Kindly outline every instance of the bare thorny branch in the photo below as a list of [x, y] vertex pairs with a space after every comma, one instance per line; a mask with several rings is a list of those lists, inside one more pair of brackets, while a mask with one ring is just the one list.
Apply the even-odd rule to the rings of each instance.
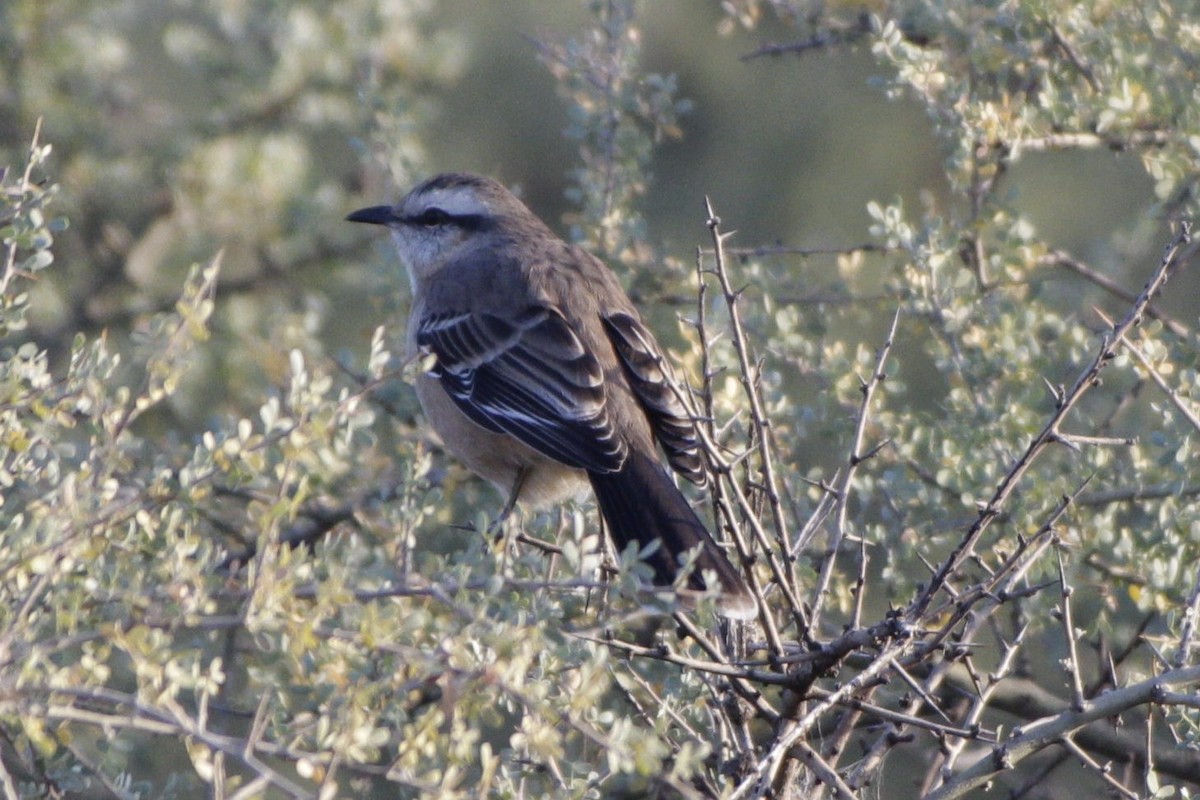
[[938, 593], [943, 590], [948, 579], [972, 553], [982, 534], [996, 517], [1036, 458], [1052, 443], [1062, 436], [1060, 427], [1085, 394], [1098, 383], [1100, 373], [1112, 360], [1129, 331], [1143, 320], [1148, 305], [1165, 283], [1176, 263], [1176, 258], [1180, 250], [1190, 239], [1190, 224], [1181, 222], [1178, 232], [1165, 250], [1158, 268], [1122, 321], [1105, 334], [1101, 346], [1093, 360], [1076, 379], [1072, 386], [1057, 399], [1055, 411], [1003, 478], [990, 499], [981, 508], [977, 518], [954, 551], [936, 572], [928, 587], [906, 611], [906, 617], [911, 620], [920, 618]]
[[[773, 457], [769, 424], [757, 384], [753, 378], [757, 370], [750, 357], [748, 340], [743, 327], [737, 301], [740, 293], [734, 290], [726, 266], [724, 245], [728, 235], [720, 231], [720, 220], [716, 215], [709, 199], [705, 197], [706, 224], [712, 236], [714, 259], [714, 273], [719, 283], [728, 310], [733, 343], [738, 359], [740, 378], [748, 403], [760, 461], [761, 481], [777, 536], [775, 541], [782, 544], [789, 541], [788, 525], [778, 490], [779, 483]], [[776, 546], [762, 538], [756, 537], [763, 554], [771, 567], [774, 579], [787, 598], [789, 609], [799, 629], [804, 630], [809, 627], [807, 616], [797, 598], [794, 577], [786, 567], [787, 548], [783, 546], [777, 554]]]
[[[770, 426], [757, 377], [761, 367], [752, 354], [738, 308], [742, 295], [729, 275], [721, 222], [709, 203], [705, 206], [713, 247], [698, 256], [701, 287], [698, 322], [704, 371], [700, 413], [702, 440], [718, 477], [713, 499], [744, 565], [766, 562], [770, 578], [764, 585], [749, 568], [760, 601], [778, 594], [800, 641], [793, 646], [780, 636], [789, 625], [772, 617], [767, 603], [762, 604], [768, 655], [762, 662], [735, 662], [713, 643], [701, 644], [706, 655], [698, 657], [665, 645], [651, 647], [606, 637], [606, 644], [633, 657], [660, 660], [726, 680], [774, 727], [766, 741], [740, 744], [753, 749], [749, 769], [741, 775], [733, 797], [785, 796], [800, 767], [835, 797], [851, 797], [869, 781], [906, 727], [926, 730], [941, 738], [944, 749], [925, 787], [939, 797], [957, 797], [987, 776], [1054, 742], [1087, 754], [1079, 734], [1089, 723], [1146, 703], [1168, 704], [1191, 695], [1170, 692], [1168, 687], [1200, 683], [1200, 670], [1186, 665], [1195, 625], [1187, 623], [1172, 670], [1095, 699], [1083, 678], [1066, 568], [1056, 534], [1058, 524], [1090, 481], [1084, 480], [1050, 512], [1037, 533], [1023, 537], [991, 567], [975, 555], [984, 532], [999, 517], [1035, 461], [1054, 443], [1071, 447], [1127, 445], [1130, 439], [1067, 433], [1062, 427], [1121, 347], [1135, 348], [1125, 337], [1148, 313], [1190, 238], [1190, 226], [1181, 223], [1153, 275], [1121, 321], [1109, 327], [1095, 355], [1069, 387], [1055, 390], [1055, 406], [1048, 420], [1009, 467], [949, 555], [931, 568], [931, 579], [912, 601], [875, 624], [863, 626], [866, 561], [865, 543], [858, 548], [858, 577], [850, 626], [833, 640], [819, 641], [821, 612], [842, 543], [854, 540], [846, 504], [858, 467], [888, 443], [864, 444], [873, 395], [885, 379], [884, 366], [894, 341], [898, 317], [894, 318], [869, 377], [859, 379], [863, 398], [854, 420], [846, 464], [826, 491], [833, 507], [830, 542], [816, 582], [805, 600], [796, 581]], [[1040, 592], [1047, 584], [1027, 586], [1027, 575], [1049, 552], [1059, 555], [1060, 618], [1069, 656], [1064, 662], [1070, 677], [1070, 703], [993, 744], [991, 755], [956, 773], [957, 763], [967, 743], [993, 740], [982, 719], [1016, 670], [1026, 627], [1002, 644], [1001, 664], [985, 676], [974, 668], [970, 646], [1008, 602]], [[712, 399], [711, 323], [706, 319], [705, 276], [715, 277], [728, 314], [729, 335], [747, 405], [751, 449], [731, 454], [722, 444]], [[853, 771], [838, 766], [838, 757], [864, 717], [886, 723], [886, 728]], [[960, 709], [951, 715], [937, 705], [942, 685], [965, 667], [974, 687]], [[897, 678], [915, 697], [901, 713], [871, 702], [873, 692]], [[835, 709], [842, 709], [840, 720], [819, 753], [806, 744], [816, 725]], [[761, 495], [769, 527], [759, 519], [758, 507], [735, 477], [735, 467], [750, 470], [752, 454], [754, 470], [746, 473], [747, 484]], [[985, 580], [958, 587], [966, 563], [985, 568]], [[755, 688], [785, 690], [781, 707], [767, 701]], [[1200, 576], [1187, 604], [1193, 617], [1200, 613]], [[836, 674], [840, 682], [831, 691], [815, 683]], [[841, 675], [839, 667], [854, 662], [860, 669], [850, 678]], [[705, 638], [695, 628], [686, 631], [690, 640]], [[927, 719], [931, 711], [945, 720]]]
[[[814, 606], [811, 618], [811, 627], [816, 628], [841, 546], [848, 533], [848, 510], [850, 489], [859, 466], [881, 448], [881, 444], [864, 453], [862, 449], [872, 399], [877, 389], [886, 378], [884, 367], [893, 345], [900, 314], [897, 309], [884, 343], [878, 352], [871, 375], [868, 379], [858, 378], [862, 396], [850, 445], [848, 461], [833, 492], [836, 504], [834, 528], [814, 593]], [[867, 558], [865, 537], [859, 536], [859, 576], [854, 588], [856, 602], [851, 627], [860, 628], [866, 576]]]

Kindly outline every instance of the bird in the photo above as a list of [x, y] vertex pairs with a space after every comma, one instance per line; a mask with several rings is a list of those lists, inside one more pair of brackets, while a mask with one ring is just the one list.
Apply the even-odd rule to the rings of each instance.
[[672, 587], [693, 556], [693, 567], [679, 593], [687, 603], [698, 592], [715, 589], [717, 611], [727, 618], [753, 619], [758, 605], [744, 578], [710, 534], [661, 461], [659, 447], [676, 473], [701, 486], [707, 478], [693, 418], [684, 406], [665, 355], [612, 270], [595, 255], [560, 238], [502, 183], [470, 173], [443, 173], [419, 183], [394, 205], [369, 206], [347, 215], [347, 221], [385, 226], [410, 279], [412, 299], [405, 344], [409, 357], [423, 359], [414, 387], [425, 416], [452, 455], [508, 497], [501, 518], [515, 507], [542, 508], [578, 495], [589, 486], [618, 553], [633, 543], [653, 571], [655, 585]]

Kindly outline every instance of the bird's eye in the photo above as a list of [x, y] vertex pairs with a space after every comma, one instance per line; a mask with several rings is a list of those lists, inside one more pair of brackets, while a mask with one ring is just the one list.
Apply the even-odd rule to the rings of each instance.
[[426, 227], [432, 227], [447, 224], [451, 219], [449, 214], [440, 208], [434, 207], [430, 207], [417, 216], [415, 221], [420, 225]]

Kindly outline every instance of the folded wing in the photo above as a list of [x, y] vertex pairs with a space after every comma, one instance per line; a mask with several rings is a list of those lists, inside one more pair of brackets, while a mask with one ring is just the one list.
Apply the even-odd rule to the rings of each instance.
[[616, 436], [606, 401], [603, 370], [557, 310], [546, 306], [531, 306], [510, 317], [483, 312], [438, 314], [422, 319], [417, 336], [418, 345], [432, 352], [437, 360], [431, 371], [450, 396], [467, 417], [488, 430], [510, 434], [528, 446], [568, 466], [603, 473], [619, 470], [626, 457], [627, 444]]
[[693, 418], [680, 399], [680, 389], [674, 381], [664, 355], [653, 336], [637, 318], [627, 313], [620, 312], [604, 318], [605, 329], [619, 357], [631, 387], [650, 421], [653, 432], [675, 471], [699, 485], [705, 485], [706, 475], [699, 450]]

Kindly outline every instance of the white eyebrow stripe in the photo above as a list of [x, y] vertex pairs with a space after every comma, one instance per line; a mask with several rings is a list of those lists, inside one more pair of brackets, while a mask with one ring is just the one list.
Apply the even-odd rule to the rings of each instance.
[[410, 210], [415, 212], [419, 209], [438, 208], [453, 216], [485, 215], [489, 213], [489, 209], [473, 190], [461, 188], [436, 189], [425, 192], [412, 199], [414, 208]]

